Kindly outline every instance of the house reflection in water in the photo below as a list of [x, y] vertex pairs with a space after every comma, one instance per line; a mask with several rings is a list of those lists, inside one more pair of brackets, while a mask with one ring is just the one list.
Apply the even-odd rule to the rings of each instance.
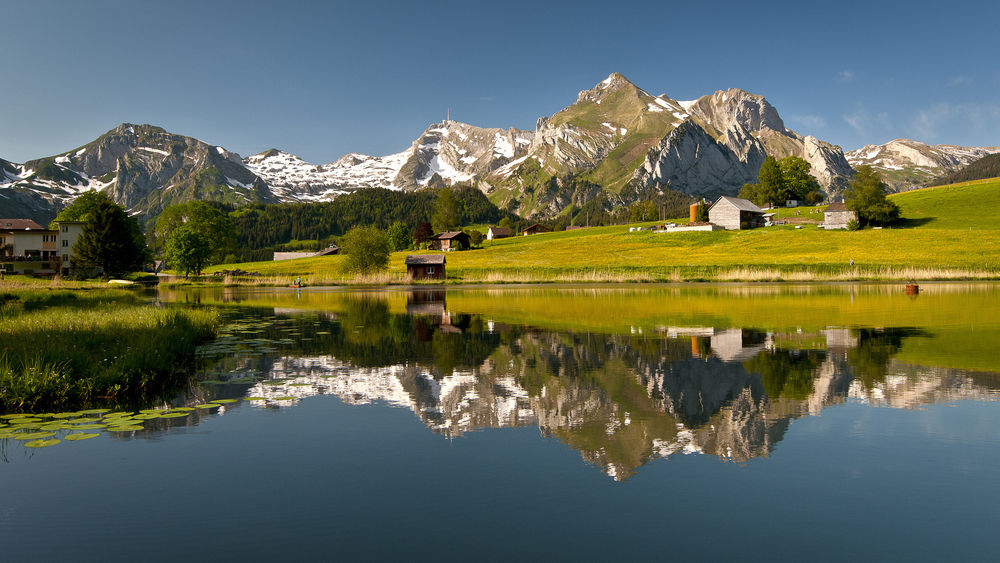
[[430, 340], [434, 331], [439, 331], [449, 333], [461, 333], [470, 326], [471, 316], [467, 314], [453, 315], [446, 308], [446, 291], [438, 289], [417, 289], [407, 292], [406, 313], [410, 316], [417, 317], [415, 325], [419, 340], [426, 342]]

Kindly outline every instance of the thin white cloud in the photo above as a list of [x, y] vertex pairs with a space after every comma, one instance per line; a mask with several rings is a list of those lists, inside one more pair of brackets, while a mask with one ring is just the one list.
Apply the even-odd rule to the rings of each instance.
[[955, 75], [948, 81], [948, 85], [952, 87], [968, 86], [974, 84], [974, 78], [964, 75]]
[[843, 83], [848, 83], [853, 81], [855, 77], [855, 72], [850, 70], [842, 70], [837, 73], [836, 78], [837, 81]]
[[941, 135], [947, 132], [968, 131], [995, 131], [1000, 129], [1000, 104], [957, 103], [936, 103], [926, 108], [918, 110], [907, 125], [912, 135], [929, 142], [933, 142]]
[[894, 126], [887, 112], [880, 112], [873, 114], [868, 111], [863, 107], [859, 106], [853, 113], [844, 115], [842, 119], [859, 134], [867, 137], [872, 136], [887, 136], [891, 134]]
[[826, 127], [827, 123], [824, 117], [817, 115], [797, 115], [789, 117], [791, 121], [804, 127], [817, 129]]

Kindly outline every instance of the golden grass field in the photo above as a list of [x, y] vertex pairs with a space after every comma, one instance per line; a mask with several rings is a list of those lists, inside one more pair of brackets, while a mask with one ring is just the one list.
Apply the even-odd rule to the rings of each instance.
[[[727, 281], [959, 280], [998, 279], [1000, 270], [1000, 178], [913, 191], [890, 196], [901, 208], [904, 221], [894, 228], [828, 232], [809, 224], [798, 228], [788, 225], [751, 230], [679, 233], [629, 232], [629, 226], [600, 227], [516, 237], [484, 243], [483, 249], [447, 253], [448, 283]], [[215, 266], [209, 271], [237, 268], [262, 273], [266, 277], [249, 283], [284, 285], [300, 275], [308, 285], [355, 283], [360, 284], [407, 283], [403, 261], [407, 252], [393, 253], [388, 272], [365, 278], [351, 278], [341, 273], [341, 256]]]

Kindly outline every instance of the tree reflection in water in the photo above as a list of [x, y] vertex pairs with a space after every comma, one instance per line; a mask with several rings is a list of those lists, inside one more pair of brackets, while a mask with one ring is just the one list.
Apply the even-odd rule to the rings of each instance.
[[648, 460], [698, 452], [737, 462], [768, 456], [793, 420], [850, 399], [902, 407], [958, 398], [994, 399], [997, 378], [955, 370], [914, 366], [893, 359], [905, 340], [933, 337], [922, 330], [910, 328], [860, 329], [830, 328], [814, 333], [785, 333], [754, 328], [674, 327], [638, 334], [608, 334], [548, 330], [525, 325], [501, 324], [476, 314], [451, 314], [443, 291], [414, 291], [407, 299], [405, 313], [392, 313], [386, 300], [370, 295], [347, 298], [337, 314], [289, 313], [262, 310], [240, 310], [238, 315], [271, 319], [262, 338], [273, 340], [292, 333], [281, 352], [249, 358], [229, 353], [215, 360], [211, 377], [227, 380], [239, 373], [242, 383], [225, 386], [231, 394], [274, 398], [334, 394], [351, 405], [380, 402], [411, 409], [431, 430], [452, 437], [477, 429], [537, 425], [543, 433], [563, 441], [616, 480], [626, 479]]

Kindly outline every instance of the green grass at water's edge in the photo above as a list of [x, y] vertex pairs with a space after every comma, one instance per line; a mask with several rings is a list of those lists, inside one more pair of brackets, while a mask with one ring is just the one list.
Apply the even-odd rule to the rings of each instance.
[[218, 318], [213, 311], [154, 307], [125, 292], [58, 292], [50, 296], [30, 291], [5, 293], [6, 301], [0, 308], [0, 339], [4, 344], [0, 357], [0, 411], [27, 411], [51, 408], [71, 408], [86, 405], [116, 403], [162, 392], [174, 385], [191, 364], [195, 347], [214, 333]]

